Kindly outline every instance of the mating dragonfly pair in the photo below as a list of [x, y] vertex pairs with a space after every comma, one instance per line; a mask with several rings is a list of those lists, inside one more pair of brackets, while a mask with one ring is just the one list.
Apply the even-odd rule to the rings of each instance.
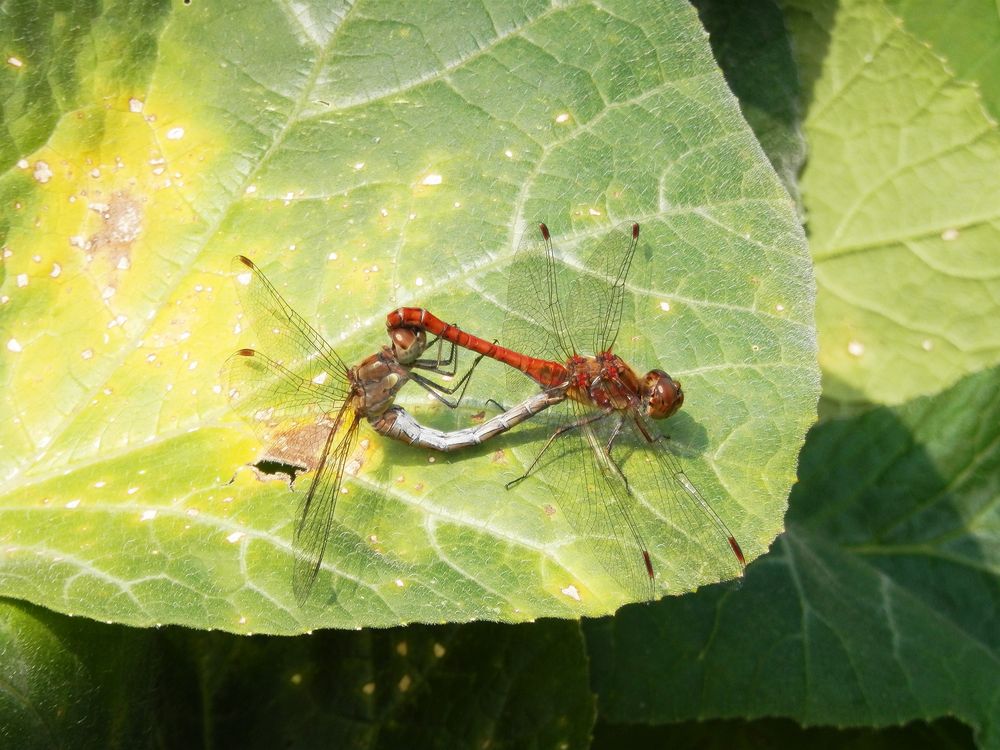
[[[252, 261], [240, 255], [234, 261], [240, 298], [264, 350], [240, 349], [227, 362], [223, 372], [233, 409], [261, 433], [273, 438], [291, 425], [310, 422], [322, 444], [313, 479], [302, 500], [294, 531], [293, 589], [300, 604], [306, 602], [316, 581], [333, 528], [336, 503], [362, 420], [387, 437], [437, 451], [451, 451], [484, 442], [541, 413], [556, 414], [551, 433], [526, 471], [507, 487], [537, 474], [555, 490], [554, 501], [580, 535], [590, 539], [600, 564], [633, 598], [653, 599], [658, 591], [656, 563], [644, 539], [645, 518], [669, 524], [698, 547], [725, 546], [736, 575], [746, 566], [743, 552], [729, 528], [689, 479], [652, 421], [671, 417], [683, 403], [681, 384], [657, 368], [640, 378], [613, 350], [621, 324], [626, 281], [639, 239], [639, 224], [625, 225], [601, 239], [585, 263], [587, 273], [573, 273], [556, 257], [548, 228], [541, 223], [538, 234], [525, 233], [509, 270], [507, 309], [500, 346], [448, 324], [421, 308], [400, 308], [387, 315], [389, 345], [350, 368], [321, 335], [290, 307]], [[510, 380], [531, 378], [541, 389], [529, 398], [474, 427], [448, 432], [425, 427], [392, 401], [405, 383], [413, 381], [450, 407], [457, 407], [473, 369], [449, 388], [416, 370], [454, 376], [457, 346], [478, 353], [473, 368], [485, 356], [509, 365]], [[621, 456], [639, 456], [643, 470], [626, 477]], [[448, 356], [443, 356], [442, 341], [451, 344]], [[437, 357], [425, 357], [437, 343]]]

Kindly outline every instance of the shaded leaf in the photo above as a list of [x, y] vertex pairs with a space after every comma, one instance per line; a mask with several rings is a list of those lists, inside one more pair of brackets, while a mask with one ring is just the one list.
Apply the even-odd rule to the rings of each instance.
[[152, 747], [153, 687], [157, 663], [147, 633], [123, 627], [109, 627], [87, 620], [73, 619], [27, 604], [3, 601], [0, 608], [0, 745], [21, 748], [129, 748]]
[[868, 729], [844, 730], [828, 728], [802, 728], [791, 720], [762, 719], [750, 722], [734, 720], [724, 721], [694, 721], [678, 724], [651, 726], [629, 725], [596, 725], [593, 750], [618, 747], [697, 747], [701, 750], [710, 750], [717, 747], [728, 750], [751, 749], [765, 747], [771, 750], [794, 749], [806, 746], [814, 750], [892, 750], [903, 747], [913, 750], [968, 750], [975, 747], [969, 728], [948, 718], [931, 723], [913, 722], [905, 726], [878, 730]]
[[166, 727], [191, 720], [184, 715], [212, 717], [201, 729], [203, 744], [263, 748], [337, 747], [570, 748], [587, 747], [595, 706], [587, 685], [584, 653], [577, 623], [546, 622], [518, 627], [489, 624], [323, 633], [296, 639], [268, 637], [240, 638], [219, 634], [173, 634], [173, 645], [190, 668], [179, 672], [178, 695], [200, 695], [204, 705], [166, 705]]
[[1000, 630], [997, 626], [1000, 559], [1000, 398], [1000, 370], [970, 376], [942, 395], [813, 428], [803, 452], [799, 481], [792, 494], [787, 530], [770, 555], [749, 569], [743, 590], [719, 588], [650, 607], [632, 607], [587, 629], [594, 665], [594, 681], [607, 717], [630, 722], [668, 722], [704, 716], [741, 717], [787, 716], [807, 726], [889, 726], [913, 720], [955, 716], [975, 729], [979, 746], [997, 747], [996, 710], [1000, 687]]
[[696, 0], [694, 4], [709, 35], [713, 52], [730, 88], [739, 101], [741, 110], [787, 190], [798, 200], [798, 179], [805, 157], [806, 144], [802, 133], [799, 106], [799, 83], [789, 38], [781, 12], [775, 0], [757, 0], [734, 3], [723, 0]]

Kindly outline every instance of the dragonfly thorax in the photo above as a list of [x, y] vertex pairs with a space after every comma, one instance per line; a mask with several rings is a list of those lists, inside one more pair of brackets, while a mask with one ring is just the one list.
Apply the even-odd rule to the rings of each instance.
[[570, 392], [570, 398], [591, 403], [602, 409], [623, 410], [639, 407], [641, 398], [641, 384], [631, 367], [618, 356], [610, 352], [605, 352], [595, 356], [586, 356], [574, 355], [568, 362], [569, 381], [576, 390], [576, 397]]
[[349, 372], [355, 398], [359, 399], [360, 410], [367, 416], [382, 414], [391, 405], [398, 391], [408, 379], [408, 373], [397, 361], [392, 349], [386, 347], [380, 352], [370, 356]]

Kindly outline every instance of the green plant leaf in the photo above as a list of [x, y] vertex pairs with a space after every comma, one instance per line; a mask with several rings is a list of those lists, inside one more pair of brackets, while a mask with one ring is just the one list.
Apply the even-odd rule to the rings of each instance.
[[[997, 251], [1000, 210], [1000, 135], [995, 114], [984, 108], [980, 86], [965, 79], [973, 70], [960, 50], [968, 45], [998, 54], [996, 8], [990, 9], [992, 34], [975, 2], [957, 4], [939, 12], [913, 10], [906, 4], [862, 0], [810, 2], [784, 2], [803, 79], [809, 157], [800, 182], [819, 288], [817, 310], [825, 396], [843, 402], [897, 403], [944, 388], [959, 378], [1000, 361], [1000, 327], [983, 323], [1000, 315], [1000, 264]], [[979, 56], [986, 77], [996, 73], [987, 56]], [[930, 24], [937, 28], [931, 36], [922, 36]], [[950, 63], [952, 54], [958, 62], [959, 74]], [[906, 21], [913, 15], [917, 34]]]
[[459, 626], [413, 626], [388, 630], [328, 631], [297, 639], [259, 636], [251, 638], [170, 628], [139, 630], [60, 615], [23, 603], [7, 602], [0, 605], [0, 742], [17, 748], [50, 747], [365, 747], [585, 747], [594, 721], [594, 699], [587, 682], [585, 652], [578, 622], [545, 621], [518, 628], [485, 622]]
[[160, 716], [164, 729], [190, 724], [186, 735], [173, 738], [173, 746], [308, 747], [512, 747], [585, 747], [594, 721], [594, 700], [587, 683], [585, 653], [578, 623], [550, 621], [519, 627], [484, 622], [459, 626], [425, 626], [356, 632], [328, 631], [297, 639], [270, 637], [239, 638], [226, 634], [171, 631], [169, 640], [178, 660], [164, 660], [165, 678], [174, 688]]
[[1000, 666], [1000, 630], [996, 627], [1000, 564], [1000, 369], [972, 375], [941, 395], [812, 428], [802, 455], [799, 481], [791, 496], [787, 530], [770, 555], [750, 568], [742, 591], [722, 587], [649, 607], [629, 607], [615, 618], [596, 622], [586, 630], [593, 659], [593, 679], [606, 718], [626, 722], [663, 722], [710, 716], [754, 718], [785, 715], [807, 726], [888, 726], [912, 720], [955, 716], [975, 729], [979, 747], [996, 747]]
[[961, 80], [975, 85], [982, 97], [983, 104], [990, 113], [994, 121], [1000, 120], [1000, 20], [995, 3], [985, 0], [967, 0], [944, 8], [914, 0], [889, 0], [888, 5], [892, 12], [901, 19], [907, 31], [929, 44], [948, 64]]
[[[732, 529], [750, 559], [763, 555], [779, 531], [803, 431], [812, 420], [817, 393], [811, 268], [793, 207], [719, 75], [694, 12], [685, 2], [453, 7], [452, 3], [302, 7], [258, 1], [223, 11], [209, 3], [163, 6], [109, 5], [92, 19], [86, 54], [49, 36], [48, 47], [71, 59], [6, 68], [9, 90], [26, 91], [35, 65], [49, 64], [80, 84], [77, 98], [55, 96], [22, 148], [0, 182], [9, 217], [0, 321], [2, 371], [0, 477], [0, 591], [65, 612], [131, 624], [175, 623], [243, 632], [293, 633], [315, 628], [484, 619], [512, 620], [608, 613], [633, 597], [605, 574], [591, 551], [595, 540], [574, 532], [543, 482], [502, 490], [536, 455], [545, 430], [529, 427], [469, 454], [434, 458], [363, 429], [313, 600], [300, 609], [291, 593], [291, 538], [296, 506], [311, 476], [289, 486], [240, 469], [266, 449], [230, 411], [217, 371], [233, 349], [258, 343], [241, 325], [229, 261], [236, 252], [254, 258], [293, 306], [353, 364], [383, 345], [382, 316], [399, 304], [419, 304], [488, 337], [500, 334], [506, 270], [523, 227], [544, 219], [569, 250], [623, 220], [639, 220], [644, 234], [619, 340], [638, 368], [662, 367], [685, 382], [685, 409], [667, 428], [688, 473]], [[692, 556], [673, 552], [684, 531], [660, 523], [646, 530], [667, 593], [679, 593], [731, 574], [733, 557], [725, 547]], [[501, 366], [488, 363], [477, 374], [473, 404], [507, 398]], [[471, 411], [441, 416], [410, 386], [400, 400], [422, 419], [441, 425], [468, 425]], [[124, 13], [160, 30], [136, 48], [115, 23]], [[66, 25], [64, 16], [29, 19], [40, 34]]]
[[709, 35], [713, 52], [730, 88], [739, 100], [741, 110], [787, 190], [798, 200], [798, 178], [805, 159], [806, 146], [801, 127], [799, 108], [799, 82], [789, 37], [782, 14], [775, 0], [746, 0], [736, 3], [719, 0], [695, 0], [694, 4]]
[[792, 721], [780, 719], [762, 719], [754, 721], [727, 720], [705, 721], [691, 721], [678, 724], [652, 725], [620, 724], [596, 725], [592, 750], [626, 747], [697, 747], [701, 750], [720, 748], [727, 750], [752, 750], [765, 747], [771, 750], [795, 750], [807, 746], [813, 750], [896, 750], [902, 746], [910, 750], [973, 750], [975, 746], [970, 729], [956, 720], [944, 719], [930, 723], [912, 722], [902, 727], [894, 727], [877, 730], [867, 729], [804, 728]]
[[29, 748], [73, 747], [78, 748], [142, 747], [148, 735], [153, 716], [151, 697], [153, 685], [149, 641], [144, 632], [122, 627], [109, 627], [87, 620], [68, 618], [31, 605], [5, 600], [0, 603], [0, 743], [6, 747]]

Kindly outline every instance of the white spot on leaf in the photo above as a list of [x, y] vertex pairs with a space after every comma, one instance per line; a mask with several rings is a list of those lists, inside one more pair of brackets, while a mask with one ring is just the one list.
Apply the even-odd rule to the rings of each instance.
[[581, 601], [581, 596], [577, 588], [573, 584], [561, 589], [561, 593], [577, 601]]

